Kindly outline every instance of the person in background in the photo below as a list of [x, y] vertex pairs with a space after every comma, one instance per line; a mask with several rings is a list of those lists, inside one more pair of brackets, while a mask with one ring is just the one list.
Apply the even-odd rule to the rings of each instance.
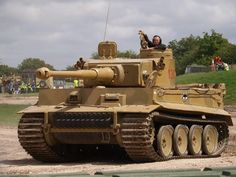
[[78, 88], [79, 86], [79, 82], [76, 78], [73, 82], [74, 84], [74, 88]]
[[222, 70], [226, 69], [224, 67], [224, 66], [223, 62], [221, 58], [222, 57], [216, 56], [214, 59], [214, 63], [216, 67], [216, 69], [217, 71]]
[[32, 92], [36, 92], [36, 86], [34, 81], [33, 80], [31, 85], [32, 89]]
[[229, 71], [229, 65], [228, 64], [223, 62], [224, 68], [226, 71]]

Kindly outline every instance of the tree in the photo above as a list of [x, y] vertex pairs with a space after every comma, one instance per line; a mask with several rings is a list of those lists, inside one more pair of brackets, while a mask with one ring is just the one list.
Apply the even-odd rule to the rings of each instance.
[[234, 45], [229, 43], [227, 44], [218, 50], [216, 53], [217, 56], [221, 56], [222, 60], [226, 63], [231, 64], [235, 64], [236, 62], [236, 45]]
[[66, 71], [75, 71], [77, 69], [73, 66], [67, 66], [66, 69]]
[[18, 72], [17, 68], [11, 67], [10, 67], [7, 65], [0, 65], [0, 76], [4, 75], [8, 76], [14, 74], [18, 74]]
[[41, 67], [46, 67], [50, 69], [51, 70], [55, 70], [53, 66], [49, 64], [45, 63], [45, 61], [38, 58], [26, 58], [26, 60], [25, 58], [19, 66], [18, 64], [18, 70], [21, 72], [25, 70], [35, 70]]
[[236, 63], [236, 45], [232, 44], [229, 43], [227, 39], [224, 38], [222, 34], [218, 33], [213, 30], [211, 30], [211, 34], [204, 32], [202, 37], [198, 36], [194, 37], [195, 36], [191, 35], [188, 37], [182, 38], [180, 41], [174, 40], [170, 42], [168, 47], [172, 48], [174, 57], [176, 60], [176, 70], [177, 74], [183, 74], [185, 70], [186, 66], [194, 63], [209, 66], [211, 63], [212, 58], [216, 56], [220, 56], [224, 62], [229, 63], [229, 64]]
[[222, 34], [217, 33], [213, 30], [211, 30], [211, 35], [210, 35], [206, 32], [202, 33], [204, 34], [202, 38], [199, 38], [199, 52], [204, 55], [209, 56], [213, 56], [217, 50], [218, 51], [221, 48], [226, 44], [228, 43], [228, 40], [223, 38]]
[[117, 57], [120, 58], [118, 57], [123, 58], [139, 58], [139, 56], [135, 51], [129, 50], [127, 50], [122, 52], [120, 51], [117, 52]]
[[183, 38], [179, 41], [175, 40], [169, 42], [168, 48], [172, 48], [174, 57], [176, 60], [176, 70], [177, 74], [181, 74], [184, 73], [186, 66], [191, 64], [196, 61], [196, 55], [199, 49], [198, 40], [199, 42], [199, 37], [194, 37], [193, 35], [189, 35], [191, 36]]
[[93, 52], [91, 56], [91, 58], [95, 59], [99, 59], [99, 57], [98, 52]]
[[[139, 58], [139, 55], [134, 51], [130, 50], [126, 50], [126, 51], [121, 52], [123, 51], [117, 51], [117, 57], [120, 58]], [[95, 53], [92, 53], [91, 58], [95, 59], [99, 59], [98, 53], [97, 52], [93, 52]]]

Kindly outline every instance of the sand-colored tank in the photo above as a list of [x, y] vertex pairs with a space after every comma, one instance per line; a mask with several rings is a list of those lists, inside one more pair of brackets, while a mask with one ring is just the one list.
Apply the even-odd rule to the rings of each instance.
[[40, 90], [38, 103], [21, 111], [22, 115], [18, 128], [18, 135], [20, 143], [25, 150], [35, 159], [46, 162], [62, 162], [83, 159], [86, 153], [90, 154], [96, 149], [106, 150], [112, 147], [124, 150], [132, 160], [137, 162], [158, 161], [176, 158], [198, 158], [219, 156], [225, 149], [229, 137], [228, 126], [233, 126], [230, 114], [224, 110], [223, 97], [225, 93], [225, 84], [204, 84], [176, 85], [175, 62], [172, 55], [172, 50], [141, 49], [139, 59], [116, 58], [116, 44], [112, 42], [102, 42], [99, 46], [100, 59], [85, 60], [82, 67], [75, 71], [51, 71], [46, 68], [37, 69], [37, 78], [44, 79], [55, 76], [83, 79], [83, 87], [72, 89], [44, 89]]

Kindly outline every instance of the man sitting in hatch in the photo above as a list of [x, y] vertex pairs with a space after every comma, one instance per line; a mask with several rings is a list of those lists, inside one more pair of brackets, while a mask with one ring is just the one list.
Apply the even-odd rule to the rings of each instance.
[[[166, 49], [166, 45], [164, 44], [162, 44], [162, 40], [160, 36], [156, 35], [154, 35], [152, 41], [149, 40], [148, 37], [144, 32], [140, 31], [139, 34], [142, 35], [145, 40], [146, 41], [149, 48], [152, 48], [164, 50]], [[143, 48], [145, 48], [144, 46]]]

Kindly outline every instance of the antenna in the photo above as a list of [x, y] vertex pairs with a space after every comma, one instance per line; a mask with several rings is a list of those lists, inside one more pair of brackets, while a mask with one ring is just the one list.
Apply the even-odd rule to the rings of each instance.
[[109, 15], [110, 8], [111, 0], [108, 0], [108, 7], [107, 11], [106, 20], [105, 28], [103, 41], [105, 41], [106, 37], [107, 28]]

